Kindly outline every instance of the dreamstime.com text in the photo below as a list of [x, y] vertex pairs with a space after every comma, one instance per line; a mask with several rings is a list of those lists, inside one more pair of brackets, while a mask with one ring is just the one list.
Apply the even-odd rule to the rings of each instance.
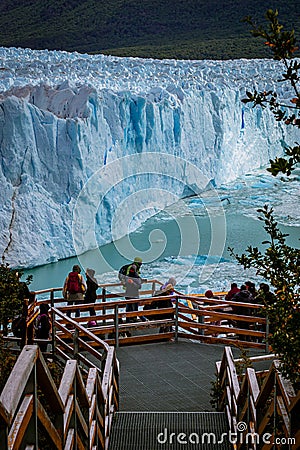
[[202, 444], [220, 444], [225, 443], [236, 444], [241, 443], [246, 444], [250, 444], [285, 445], [294, 445], [296, 441], [293, 437], [274, 437], [269, 433], [265, 433], [261, 435], [252, 432], [244, 433], [247, 429], [245, 422], [238, 422], [238, 433], [231, 432], [231, 431], [218, 435], [213, 432], [205, 432], [201, 433], [193, 432], [189, 433], [179, 432], [171, 432], [166, 428], [157, 435], [157, 442], [162, 445], [168, 444], [169, 446], [174, 445], [183, 444], [181, 445], [193, 444], [197, 445]]

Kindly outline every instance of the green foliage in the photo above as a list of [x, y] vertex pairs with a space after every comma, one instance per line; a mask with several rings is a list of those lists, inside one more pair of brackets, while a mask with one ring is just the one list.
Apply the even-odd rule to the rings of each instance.
[[[20, 313], [22, 311], [24, 294], [24, 283], [19, 281], [23, 273], [16, 269], [12, 269], [6, 264], [1, 264], [0, 267], [0, 324], [6, 325], [9, 320], [13, 319], [15, 315]], [[32, 278], [30, 275], [26, 280], [25, 284], [27, 285], [30, 284]]]
[[266, 18], [268, 22], [267, 29], [260, 25], [256, 27], [256, 25], [249, 16], [244, 19], [247, 22], [253, 27], [251, 32], [254, 37], [261, 37], [266, 40], [265, 45], [271, 48], [275, 60], [285, 60], [293, 57], [294, 53], [298, 48], [296, 45], [296, 40], [294, 30], [288, 31], [283, 30], [283, 25], [279, 23], [278, 18], [278, 10], [273, 11], [272, 9], [268, 9], [266, 13]]
[[[282, 374], [295, 385], [296, 389], [300, 389], [300, 308], [299, 304], [300, 286], [300, 250], [291, 247], [286, 244], [286, 235], [281, 232], [273, 215], [273, 209], [266, 205], [258, 211], [260, 220], [264, 221], [264, 228], [270, 238], [262, 243], [266, 245], [265, 252], [260, 251], [257, 247], [249, 246], [243, 255], [235, 254], [233, 248], [228, 248], [231, 254], [245, 269], [255, 268], [257, 274], [269, 281], [274, 290], [275, 294], [262, 292], [261, 299], [264, 304], [264, 312], [269, 318], [271, 334], [269, 340], [274, 352], [280, 357]], [[288, 126], [300, 127], [300, 95], [298, 87], [300, 79], [299, 75], [300, 65], [298, 61], [292, 59], [297, 49], [294, 30], [285, 32], [278, 20], [278, 11], [270, 9], [266, 12], [267, 27], [257, 26], [250, 16], [244, 19], [252, 26], [252, 34], [256, 37], [262, 37], [265, 41], [266, 46], [273, 52], [273, 59], [282, 61], [285, 70], [279, 82], [289, 82], [294, 94], [288, 103], [279, 99], [277, 93], [273, 91], [253, 92], [246, 92], [246, 98], [241, 101], [246, 104], [251, 102], [254, 107], [269, 108], [278, 122], [282, 121]], [[267, 170], [275, 176], [280, 172], [289, 176], [300, 161], [300, 147], [297, 142], [294, 147], [286, 147], [285, 152], [285, 157], [278, 157], [270, 161], [270, 166]]]
[[[291, 247], [286, 244], [286, 235], [281, 232], [273, 215], [273, 210], [265, 205], [263, 209], [259, 209], [259, 219], [264, 221], [264, 227], [269, 237], [268, 241], [262, 242], [267, 246], [263, 254], [257, 247], [249, 246], [246, 250], [246, 254], [236, 255], [231, 248], [231, 253], [244, 268], [254, 267], [259, 275], [267, 279], [274, 288], [275, 296], [269, 295], [262, 298], [269, 319], [271, 333], [270, 342], [274, 351], [280, 356], [282, 373], [298, 388], [300, 388], [300, 309], [299, 305], [300, 283], [300, 250]], [[269, 107], [277, 121], [282, 121], [288, 126], [300, 128], [300, 110], [299, 75], [300, 65], [298, 61], [291, 59], [298, 49], [294, 31], [284, 31], [283, 27], [278, 20], [278, 11], [269, 9], [266, 14], [268, 27], [257, 26], [249, 17], [245, 19], [252, 27], [252, 34], [256, 37], [262, 37], [265, 41], [266, 46], [272, 50], [274, 59], [282, 61], [285, 70], [279, 82], [289, 82], [294, 94], [288, 103], [279, 99], [276, 92], [270, 91], [247, 93], [243, 103], [253, 103], [253, 107], [259, 106], [263, 108]], [[267, 170], [275, 176], [279, 173], [283, 173], [289, 176], [300, 161], [300, 147], [298, 143], [293, 147], [286, 147], [285, 152], [285, 157], [278, 157], [270, 161], [270, 166]]]
[[239, 349], [240, 353], [240, 361], [237, 361], [235, 364], [236, 371], [239, 378], [241, 379], [247, 368], [249, 368], [253, 367], [252, 362], [249, 356], [249, 350], [237, 344], [236, 343], [236, 347]]
[[[300, 63], [296, 60], [291, 60], [298, 49], [296, 45], [296, 40], [294, 30], [290, 31], [284, 31], [283, 27], [278, 20], [278, 11], [270, 10], [265, 14], [268, 21], [268, 27], [257, 26], [249, 16], [245, 19], [252, 27], [252, 34], [256, 37], [261, 37], [266, 40], [265, 44], [271, 49], [274, 59], [282, 61], [285, 70], [279, 82], [286, 82], [290, 83], [294, 93], [293, 97], [288, 102], [278, 99], [277, 92], [271, 91], [257, 92], [255, 89], [254, 93], [246, 92], [247, 97], [241, 101], [244, 103], [252, 103], [254, 107], [259, 106], [263, 108], [269, 107], [275, 118], [279, 122], [283, 121], [287, 125], [300, 128], [300, 103], [299, 78]], [[285, 150], [285, 157], [278, 157], [274, 160], [270, 160], [270, 166], [267, 170], [275, 176], [281, 173], [285, 174], [289, 176], [296, 166], [300, 161], [300, 147], [298, 143], [293, 147], [287, 147]]]
[[0, 391], [1, 393], [11, 372], [16, 361], [17, 357], [14, 355], [12, 355], [8, 348], [7, 349], [4, 345], [3, 338], [0, 334]]
[[223, 393], [223, 389], [222, 389], [220, 380], [217, 374], [215, 374], [216, 379], [210, 382], [211, 386], [210, 396], [211, 398], [210, 402], [211, 406], [217, 410], [218, 411], [220, 401], [222, 397]]
[[275, 353], [279, 355], [281, 362], [281, 368], [283, 375], [290, 379], [295, 386], [300, 387], [300, 327], [299, 329], [300, 317], [299, 299], [300, 291], [300, 250], [291, 247], [286, 244], [286, 235], [279, 230], [278, 225], [273, 216], [273, 210], [267, 206], [258, 210], [260, 220], [264, 221], [264, 227], [270, 239], [262, 243], [267, 246], [263, 254], [257, 247], [250, 246], [246, 249], [246, 253], [241, 255], [234, 254], [233, 249], [230, 249], [231, 253], [245, 269], [252, 267], [256, 268], [256, 273], [270, 282], [274, 289], [275, 295], [265, 299], [265, 307], [271, 326], [272, 333], [270, 337], [270, 343]]
[[[249, 40], [241, 18], [248, 14], [259, 16], [264, 13], [265, 7], [260, 0], [253, 0], [249, 3], [241, 0], [175, 0], [168, 2], [161, 0], [112, 0], [108, 2], [103, 0], [20, 0], [16, 2], [9, 0], [1, 0], [0, 5], [0, 45], [4, 46], [27, 47], [35, 49], [63, 50], [93, 53], [107, 53], [119, 56], [134, 56], [158, 58], [193, 59], [267, 58], [267, 50], [263, 48], [254, 40]], [[299, 0], [269, 0], [269, 6], [279, 8], [286, 25], [296, 29], [300, 29], [300, 17], [295, 13]]]

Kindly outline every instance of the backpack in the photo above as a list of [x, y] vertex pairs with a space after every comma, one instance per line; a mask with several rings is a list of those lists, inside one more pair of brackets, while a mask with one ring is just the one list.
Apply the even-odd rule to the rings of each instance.
[[77, 272], [70, 272], [68, 277], [67, 286], [67, 291], [71, 294], [82, 293], [81, 282], [80, 278], [79, 277], [79, 273]]
[[13, 319], [12, 322], [12, 329], [11, 327], [14, 336], [19, 338], [22, 337], [26, 326], [26, 323], [24, 317], [21, 315], [19, 315]]
[[129, 269], [129, 267], [133, 264], [127, 264], [123, 266], [122, 266], [119, 271], [118, 276], [119, 280], [123, 282], [124, 281], [126, 276], [128, 275]]
[[49, 332], [51, 328], [49, 315], [47, 314], [41, 314], [38, 318], [38, 324], [36, 332], [36, 337], [39, 338], [44, 338], [49, 335]]

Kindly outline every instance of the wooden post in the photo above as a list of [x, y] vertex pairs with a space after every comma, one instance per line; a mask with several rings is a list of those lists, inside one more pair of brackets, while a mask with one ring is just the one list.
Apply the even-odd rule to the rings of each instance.
[[[249, 427], [250, 421], [250, 411], [251, 407], [250, 392], [250, 381], [248, 378], [247, 385], [247, 420], [246, 422]], [[247, 367], [245, 373], [244, 377], [247, 377]]]
[[[106, 301], [106, 290], [104, 287], [102, 290], [102, 302], [105, 303]], [[102, 314], [104, 315], [106, 313], [106, 309], [104, 308], [103, 307]], [[104, 321], [103, 319], [103, 325], [107, 324], [106, 323], [105, 319]]]
[[175, 309], [175, 341], [177, 344], [178, 340], [178, 317], [179, 303], [178, 296], [176, 296]]
[[37, 367], [35, 362], [33, 373], [34, 380], [34, 423], [35, 441], [35, 445], [37, 449], [39, 448], [38, 439], [38, 401], [37, 382]]
[[[74, 448], [77, 449], [77, 413], [76, 409], [77, 405], [77, 380], [75, 375], [73, 383], [74, 405], [73, 414], [74, 436]], [[75, 328], [74, 337], [77, 330], [77, 338], [78, 336], [78, 330], [76, 329]], [[74, 348], [75, 350], [75, 345]]]
[[25, 442], [32, 445], [37, 449], [39, 448], [38, 441], [38, 417], [37, 419], [38, 411], [38, 405], [37, 382], [37, 377], [36, 364], [35, 362], [30, 376], [24, 392], [26, 394], [33, 394], [33, 413], [30, 418], [30, 419], [25, 435]]
[[54, 292], [53, 288], [50, 292], [50, 299], [51, 307], [54, 307]]
[[28, 310], [28, 299], [24, 299], [23, 303], [22, 314], [23, 318], [21, 319], [25, 322], [23, 322], [23, 327], [20, 345], [21, 350], [27, 343], [28, 330], [27, 326]]
[[79, 334], [78, 330], [79, 329], [75, 328], [73, 336], [74, 353], [74, 358], [76, 359], [78, 358], [79, 346], [78, 340]]
[[34, 324], [32, 321], [29, 326], [27, 328], [27, 345], [32, 345], [34, 340]]
[[[275, 370], [274, 377], [274, 382], [273, 401], [274, 401], [273, 408], [273, 434], [274, 442], [275, 442], [275, 438], [278, 430], [277, 429], [277, 381], [276, 372]], [[273, 449], [276, 450], [276, 445], [275, 443], [273, 445]]]
[[156, 285], [155, 281], [153, 281], [152, 284], [152, 297], [155, 291]]
[[[55, 354], [56, 338], [56, 333], [55, 320], [55, 316], [53, 308], [51, 310], [51, 319], [52, 327], [51, 334], [52, 332], [51, 339], [52, 351], [53, 359], [55, 358]], [[51, 305], [52, 307], [52, 303], [51, 301]]]
[[118, 310], [118, 306], [116, 303], [115, 308], [115, 315], [114, 320], [115, 324], [115, 347], [118, 348], [119, 346], [119, 325]]
[[269, 318], [267, 314], [266, 319], [266, 323], [265, 340], [265, 353], [269, 353]]
[[[204, 324], [204, 316], [202, 315], [198, 315], [198, 323], [200, 324]], [[204, 329], [200, 328], [199, 330], [199, 334], [202, 335], [204, 335]]]

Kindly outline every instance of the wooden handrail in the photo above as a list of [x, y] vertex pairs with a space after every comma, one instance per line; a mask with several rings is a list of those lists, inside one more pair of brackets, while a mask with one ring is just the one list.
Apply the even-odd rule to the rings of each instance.
[[[207, 299], [198, 295], [183, 295], [177, 292], [172, 296], [174, 303], [178, 302], [178, 309], [174, 308], [174, 319], [177, 324], [173, 331], [175, 340], [179, 337], [191, 338], [208, 343], [218, 343], [232, 344], [238, 340], [241, 345], [251, 348], [265, 348], [268, 352], [268, 337], [263, 329], [258, 329], [266, 324], [265, 318], [252, 315], [248, 316], [235, 314], [229, 311], [230, 305], [236, 305], [236, 302], [226, 302], [222, 299]], [[157, 328], [162, 326], [159, 316], [167, 321], [166, 312], [162, 309], [155, 310], [139, 311], [135, 314], [121, 311], [128, 304], [137, 303], [136, 299], [128, 300], [124, 299], [124, 292], [105, 294], [105, 302], [101, 302], [103, 294], [96, 296], [100, 301], [90, 304], [66, 305], [66, 300], [62, 298], [53, 298], [53, 291], [58, 291], [62, 288], [53, 288], [35, 292], [40, 293], [50, 292], [50, 299], [37, 300], [34, 305], [36, 316], [38, 307], [42, 303], [51, 303], [56, 311], [60, 311], [62, 315], [56, 317], [64, 323], [65, 313], [73, 312], [77, 308], [84, 312], [92, 308], [96, 311], [96, 316], [91, 317], [91, 320], [97, 320], [98, 326], [92, 330], [94, 335], [99, 336], [109, 344], [115, 345], [133, 343], [134, 339], [123, 338], [118, 342], [113, 338], [107, 338], [108, 334], [116, 333], [116, 321], [115, 309], [118, 308], [118, 326], [120, 333], [125, 327], [120, 318], [132, 319], [136, 317], [149, 319], [154, 328], [153, 316], [156, 316]], [[169, 296], [149, 297], [149, 291], [143, 291], [138, 302], [140, 306], [169, 299]], [[68, 323], [75, 329], [77, 324], [82, 325], [85, 330], [88, 319], [87, 315]], [[261, 307], [261, 305], [244, 303], [238, 306], [245, 306], [254, 311]], [[149, 333], [139, 336], [138, 342], [149, 341]], [[136, 322], [129, 331], [136, 329], [145, 329], [144, 325]], [[239, 327], [240, 322], [248, 323], [249, 327], [243, 328]], [[157, 280], [148, 280], [148, 282], [162, 284]], [[33, 327], [34, 316], [32, 316], [29, 321]], [[154, 341], [160, 338], [152, 334], [152, 340]], [[122, 286], [121, 283], [113, 283], [114, 286]], [[94, 345], [102, 346], [96, 340]], [[84, 334], [84, 330], [77, 330]], [[92, 339], [91, 334], [87, 338]], [[235, 326], [231, 325], [234, 320]], [[227, 321], [227, 326], [223, 324]]]
[[[236, 327], [224, 327], [223, 324], [213, 324], [214, 321], [226, 320], [231, 323], [234, 319], [236, 323], [243, 322], [261, 325], [265, 324], [265, 319], [261, 317], [234, 315], [226, 310], [228, 305], [237, 304], [234, 302], [225, 302], [221, 299], [207, 299], [203, 297], [188, 295], [176, 294], [173, 300], [178, 299], [178, 313], [181, 320], [180, 323], [181, 328], [180, 333], [186, 332], [188, 339], [193, 333], [195, 338], [204, 342], [208, 342], [233, 343], [232, 338], [224, 337], [224, 333], [231, 335], [234, 333], [238, 334], [240, 343], [245, 346], [262, 348], [267, 345], [267, 340], [263, 331], [257, 330], [251, 330], [247, 333], [237, 325]], [[62, 288], [55, 288], [36, 292], [50, 292], [50, 300], [43, 299], [35, 303], [37, 308], [40, 303], [50, 303], [58, 306], [54, 307], [64, 313], [73, 311], [78, 308], [82, 311], [86, 311], [92, 307], [97, 313], [101, 311], [101, 314], [93, 317], [92, 320], [96, 320], [101, 324], [103, 321], [103, 332], [112, 333], [111, 329], [104, 328], [115, 316], [113, 312], [116, 307], [119, 309], [125, 308], [126, 304], [136, 303], [136, 299], [130, 300], [125, 300], [123, 292], [109, 294], [105, 293], [105, 302], [96, 302], [95, 304], [65, 305], [66, 301], [62, 298], [57, 298], [53, 301], [53, 290], [58, 291]], [[141, 306], [153, 302], [153, 297], [148, 297], [150, 291], [142, 291], [141, 297], [138, 301]], [[140, 317], [145, 316], [153, 322], [152, 315], [156, 315], [161, 314], [163, 319], [164, 310], [153, 312], [145, 311], [143, 315], [140, 311], [135, 315]], [[73, 320], [83, 325], [87, 324], [87, 319], [82, 317]], [[254, 342], [248, 343], [244, 339], [248, 334], [253, 336]], [[170, 297], [167, 296], [155, 297], [155, 302], [159, 302]], [[122, 317], [133, 318], [135, 314], [129, 313], [122, 313]], [[261, 306], [254, 304], [245, 304], [254, 310]], [[97, 333], [94, 329], [92, 334], [101, 335], [100, 327], [97, 327]], [[162, 284], [157, 280], [149, 280], [148, 282]], [[145, 342], [150, 340], [148, 334], [145, 337]], [[110, 339], [108, 344], [114, 344], [114, 340]], [[121, 286], [121, 283], [113, 283], [114, 286]], [[102, 295], [98, 295], [98, 300], [102, 300]], [[128, 341], [121, 339], [122, 345]], [[136, 328], [141, 327], [141, 325], [136, 325]], [[225, 306], [225, 312], [221, 309]], [[162, 326], [158, 322], [156, 326]], [[223, 337], [217, 337], [219, 333]], [[144, 341], [140, 337], [139, 342]], [[202, 300], [206, 300], [204, 305]], [[63, 302], [63, 306], [58, 304]], [[203, 335], [203, 339], [198, 337]], [[262, 340], [266, 344], [260, 343]], [[123, 326], [124, 325], [120, 325], [120, 330]]]
[[[276, 360], [273, 361], [269, 370], [265, 372], [265, 377], [261, 389], [254, 368], [247, 368], [242, 378], [239, 380], [236, 375], [235, 362], [232, 357], [232, 353], [225, 347], [222, 360], [216, 364], [218, 378], [224, 394], [220, 396], [219, 403], [219, 409], [226, 411], [231, 433], [239, 433], [240, 436], [237, 441], [237, 448], [244, 448], [246, 435], [247, 431], [260, 440], [261, 448], [270, 448], [261, 444], [265, 436], [272, 437], [272, 442], [276, 443], [274, 448], [282, 449], [280, 442], [284, 444], [289, 443], [291, 449], [295, 450], [300, 448], [300, 424], [299, 420], [300, 402], [300, 390], [296, 394], [289, 380], [284, 379], [280, 371], [280, 363]], [[236, 425], [240, 423], [246, 424], [247, 428], [242, 430]], [[286, 440], [275, 441], [278, 436]]]
[[[110, 347], [106, 342], [100, 339], [93, 333], [88, 329], [84, 327], [83, 327], [74, 320], [71, 318], [66, 318], [66, 317], [60, 310], [56, 308], [52, 308], [51, 311], [62, 319], [67, 320], [68, 324], [72, 326], [73, 328], [78, 330], [84, 335], [95, 341], [106, 353], [109, 351]], [[54, 326], [56, 323], [55, 321]]]
[[0, 396], [0, 403], [5, 411], [10, 424], [15, 414], [20, 401], [21, 396], [24, 391], [29, 378], [32, 372], [34, 366], [38, 357], [38, 353], [36, 348], [25, 347], [20, 356], [16, 362], [13, 370], [14, 374], [11, 373], [7, 381], [5, 388], [2, 392]]
[[[111, 423], [111, 416], [118, 407], [118, 391], [119, 379], [118, 372], [119, 368], [116, 360], [114, 348], [103, 344], [107, 351], [103, 371], [103, 375], [100, 381], [100, 371], [93, 366], [89, 370], [86, 384], [84, 384], [77, 360], [67, 360], [59, 388], [56, 387], [41, 353], [37, 346], [25, 346], [22, 351], [12, 371], [0, 396], [0, 450], [13, 450], [20, 447], [25, 448], [37, 448], [39, 437], [37, 422], [41, 424], [54, 448], [59, 449], [68, 448], [69, 442], [74, 441], [75, 448], [94, 449], [107, 449], [109, 428], [106, 424]], [[38, 388], [42, 391], [44, 400], [55, 415], [54, 420], [49, 417], [44, 406], [38, 397]]]
[[[40, 295], [45, 293], [58, 292], [63, 290], [63, 287], [58, 287], [54, 288], [48, 288], [40, 290], [32, 291], [35, 295]], [[118, 282], [114, 283], [104, 283], [98, 284], [99, 289], [100, 288], [117, 287], [122, 287], [123, 285], [122, 283]], [[154, 279], [148, 279], [143, 281], [143, 284], [158, 283], [156, 284], [162, 285], [163, 283], [158, 280]]]
[[[223, 333], [230, 333], [234, 332], [240, 334], [240, 336], [251, 336], [258, 339], [265, 339], [265, 333], [262, 331], [250, 330], [250, 331], [234, 327], [226, 328], [219, 325], [211, 325], [210, 321], [220, 319], [234, 320], [238, 323], [239, 321], [260, 324], [265, 324], [266, 319], [261, 317], [234, 315], [230, 313], [225, 313], [207, 310], [206, 308], [202, 308], [195, 310], [187, 307], [180, 302], [178, 310], [180, 317], [186, 321], [180, 320], [180, 326], [184, 329], [188, 329], [187, 338], [192, 338], [191, 329], [197, 330], [202, 329], [212, 333], [216, 332]], [[96, 303], [94, 306], [96, 311], [112, 311], [112, 313], [99, 315], [92, 317], [98, 322], [105, 321], [105, 326], [99, 326], [92, 332], [96, 334], [101, 334], [101, 330], [105, 333], [112, 332], [115, 325], [111, 324], [109, 329], [109, 321], [113, 320], [114, 316], [113, 312], [117, 306], [120, 309], [125, 308], [126, 304], [136, 303], [137, 302], [141, 305], [152, 303], [153, 301], [158, 302], [169, 299], [169, 296], [164, 296], [160, 297], [149, 297], [137, 299], [127, 300], [108, 301], [103, 304]], [[136, 316], [140, 317], [145, 316], [150, 319], [152, 315], [163, 315], [168, 313], [172, 313], [172, 310], [158, 309], [152, 310], [124, 313], [119, 312], [119, 319], [123, 316], [132, 318]], [[89, 309], [92, 305], [83, 304], [74, 306], [64, 306], [59, 309], [63, 312], [72, 311], [78, 307], [84, 310]], [[244, 346], [263, 348], [265, 344], [255, 343], [246, 343], [245, 341]], [[88, 319], [86, 316], [75, 320], [79, 323], [86, 323]], [[174, 296], [181, 301], [186, 299], [186, 295]], [[144, 324], [136, 323], [135, 328], [144, 328]], [[197, 321], [201, 317], [205, 319], [200, 325]], [[120, 330], [125, 326], [119, 325]], [[215, 337], [215, 343], [219, 338]], [[150, 339], [147, 334], [147, 336], [146, 340]], [[161, 326], [161, 322], [157, 325]], [[188, 317], [191, 316], [192, 320]]]

